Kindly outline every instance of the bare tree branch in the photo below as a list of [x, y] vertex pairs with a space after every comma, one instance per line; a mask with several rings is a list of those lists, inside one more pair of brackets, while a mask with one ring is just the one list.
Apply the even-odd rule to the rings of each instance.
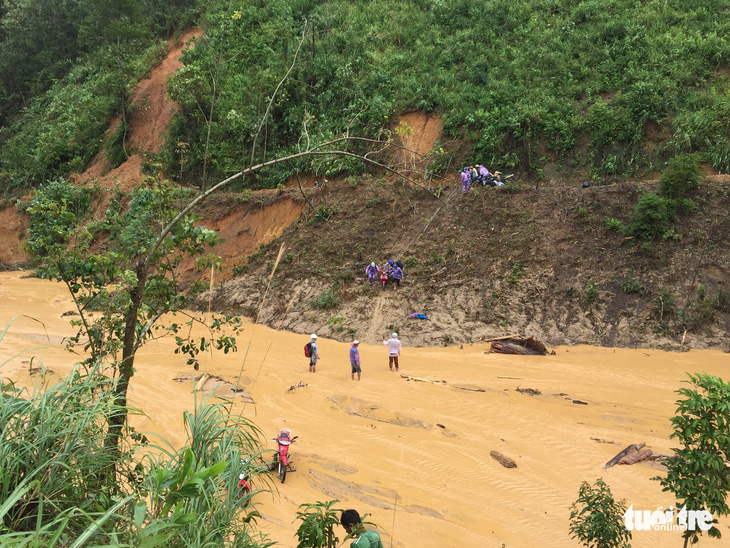
[[166, 237], [181, 219], [212, 193], [233, 181], [243, 176], [260, 170], [267, 167], [309, 156], [341, 156], [355, 158], [395, 174], [407, 181], [425, 190], [441, 201], [445, 201], [437, 193], [399, 171], [387, 165], [365, 156], [343, 150], [332, 149], [324, 150], [318, 150], [327, 145], [333, 146], [339, 143], [351, 141], [360, 141], [374, 143], [384, 143], [373, 139], [358, 137], [341, 137], [315, 146], [311, 149], [299, 152], [283, 157], [263, 162], [238, 172], [218, 183], [199, 195], [180, 211], [176, 217], [172, 219], [159, 235], [145, 259], [145, 264], [155, 254]]

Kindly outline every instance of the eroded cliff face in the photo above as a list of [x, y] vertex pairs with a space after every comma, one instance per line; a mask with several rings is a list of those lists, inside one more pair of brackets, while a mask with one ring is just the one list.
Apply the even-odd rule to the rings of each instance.
[[[450, 177], [439, 199], [421, 189], [368, 177], [355, 181], [332, 181], [308, 194], [315, 207], [324, 203], [338, 212], [327, 222], [318, 222], [308, 206], [298, 223], [286, 229], [281, 237], [262, 249], [215, 293], [214, 304], [256, 316], [281, 244], [284, 248], [258, 320], [274, 328], [306, 333], [314, 331], [342, 340], [354, 337], [374, 344], [393, 329], [404, 334], [414, 345], [469, 343], [514, 333], [533, 335], [551, 345], [589, 344], [632, 347], [728, 349], [730, 244], [723, 235], [729, 234], [730, 186], [723, 180], [707, 178], [695, 198], [703, 211], [678, 218], [673, 227], [674, 237], [642, 246], [632, 238], [607, 230], [607, 218], [629, 219], [638, 193], [639, 182], [581, 189], [580, 183], [509, 192], [494, 187], [463, 194]], [[369, 286], [364, 271], [367, 264], [399, 258], [404, 262], [406, 275], [401, 288]], [[414, 311], [428, 315], [428, 321], [408, 318]], [[656, 183], [642, 182], [643, 190], [652, 189]]]

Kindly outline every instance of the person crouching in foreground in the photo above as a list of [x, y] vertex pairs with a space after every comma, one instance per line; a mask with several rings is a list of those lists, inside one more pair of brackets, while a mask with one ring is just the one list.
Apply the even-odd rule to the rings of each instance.
[[356, 539], [350, 544], [351, 548], [384, 548], [379, 534], [375, 531], [371, 530], [366, 530], [362, 524], [359, 513], [355, 509], [350, 509], [345, 511], [341, 514], [340, 521], [343, 527], [349, 535], [351, 535]]

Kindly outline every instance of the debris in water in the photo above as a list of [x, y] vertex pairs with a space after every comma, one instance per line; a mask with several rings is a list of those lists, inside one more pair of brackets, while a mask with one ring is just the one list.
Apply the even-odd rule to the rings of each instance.
[[517, 386], [516, 391], [520, 393], [525, 394], [532, 396], [537, 395], [541, 395], [541, 393], [539, 389], [527, 388], [522, 388], [518, 387]]
[[[491, 343], [491, 352], [507, 354], [530, 355], [545, 355], [549, 354], [547, 349], [543, 343], [531, 336], [526, 338], [513, 337], [499, 341], [495, 341]], [[554, 351], [549, 353], [555, 355]]]
[[610, 468], [617, 464], [625, 464], [630, 465], [644, 460], [652, 456], [652, 451], [648, 448], [644, 449], [645, 443], [643, 442], [639, 444], [632, 444], [630, 445], [620, 452], [612, 459], [605, 464], [605, 468]]
[[501, 454], [500, 452], [496, 451], [490, 451], [490, 455], [493, 459], [498, 461], [500, 464], [506, 468], [516, 468], [517, 466], [514, 460]]

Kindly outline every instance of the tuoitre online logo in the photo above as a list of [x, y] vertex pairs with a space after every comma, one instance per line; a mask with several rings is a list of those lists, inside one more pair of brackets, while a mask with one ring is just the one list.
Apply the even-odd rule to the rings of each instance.
[[623, 515], [625, 526], [629, 531], [647, 531], [651, 530], [658, 531], [692, 531], [696, 530], [707, 531], [712, 527], [713, 521], [712, 514], [707, 510], [687, 510], [685, 505], [677, 514], [675, 523], [674, 507], [670, 506], [666, 511], [660, 506], [655, 511], [647, 510], [634, 510], [632, 505]]

